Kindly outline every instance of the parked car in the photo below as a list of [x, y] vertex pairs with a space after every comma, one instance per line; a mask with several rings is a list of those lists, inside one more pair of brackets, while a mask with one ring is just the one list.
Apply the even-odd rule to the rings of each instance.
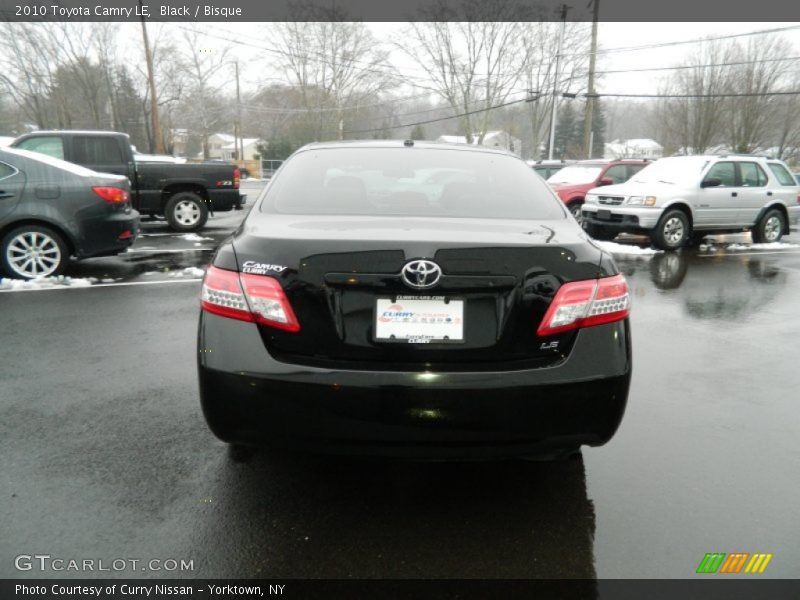
[[566, 166], [573, 164], [578, 161], [572, 160], [565, 160], [530, 160], [526, 162], [535, 172], [545, 179], [547, 179], [559, 171]]
[[581, 207], [585, 200], [585, 195], [590, 189], [601, 186], [623, 183], [649, 163], [649, 159], [621, 159], [617, 160], [589, 160], [581, 161], [560, 170], [547, 180], [559, 197], [567, 206], [575, 218], [580, 222], [581, 216]]
[[234, 166], [226, 164], [173, 164], [161, 161], [140, 162], [136, 160], [127, 134], [104, 131], [36, 131], [19, 137], [12, 143], [13, 147], [38, 152], [84, 166], [95, 171], [125, 175], [131, 182], [133, 207], [142, 213], [152, 216], [163, 215], [173, 230], [180, 231], [195, 231], [204, 227], [210, 212], [231, 210], [245, 202], [239, 191], [240, 173]]
[[[205, 417], [214, 434], [233, 445], [268, 443], [316, 451], [427, 457], [468, 457], [561, 456], [575, 453], [581, 444], [600, 445], [611, 439], [624, 413], [631, 373], [628, 287], [610, 255], [591, 242], [544, 182], [523, 161], [504, 150], [409, 141], [321, 142], [302, 148], [290, 157], [262, 194], [239, 230], [218, 249], [203, 281], [198, 343], [199, 391]], [[427, 192], [433, 169], [447, 174], [447, 182], [435, 198]]]
[[587, 195], [583, 210], [583, 225], [589, 235], [597, 239], [612, 239], [618, 232], [647, 233], [657, 248], [673, 250], [692, 243], [698, 243], [705, 234], [751, 231], [754, 243], [777, 242], [800, 217], [800, 188], [785, 164], [778, 160], [749, 155], [724, 155], [720, 156], [686, 156], [661, 159], [644, 169], [626, 183], [592, 190]]
[[0, 265], [7, 276], [26, 279], [62, 274], [71, 255], [78, 259], [117, 254], [133, 244], [139, 230], [139, 214], [131, 208], [129, 182], [125, 176], [98, 173], [70, 163], [32, 152], [0, 147]]

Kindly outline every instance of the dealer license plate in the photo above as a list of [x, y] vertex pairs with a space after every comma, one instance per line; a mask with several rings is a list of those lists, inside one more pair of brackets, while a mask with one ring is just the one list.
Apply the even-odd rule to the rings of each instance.
[[459, 343], [464, 341], [464, 299], [448, 299], [438, 296], [398, 296], [394, 298], [378, 298], [376, 302], [375, 321], [375, 339], [379, 341], [423, 344], [428, 343]]

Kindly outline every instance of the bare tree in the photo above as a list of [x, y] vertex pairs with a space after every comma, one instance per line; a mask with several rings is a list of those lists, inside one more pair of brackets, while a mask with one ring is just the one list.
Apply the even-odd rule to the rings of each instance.
[[[218, 95], [224, 82], [230, 83], [231, 79], [222, 79], [217, 76], [230, 61], [230, 45], [225, 45], [212, 51], [204, 46], [202, 42], [206, 35], [201, 30], [183, 30], [178, 60], [185, 70], [188, 91], [192, 98], [202, 138], [203, 158], [210, 158], [208, 140], [212, 128], [219, 123], [219, 111], [212, 106], [212, 100]], [[230, 67], [231, 73], [234, 67]]]
[[[435, 3], [428, 16], [429, 22], [411, 23], [402, 38], [395, 42], [396, 46], [425, 71], [429, 80], [416, 83], [418, 87], [429, 90], [444, 100], [460, 116], [460, 129], [470, 144], [476, 134], [478, 143], [482, 143], [490, 118], [488, 108], [504, 103], [515, 88], [528, 63], [530, 49], [525, 42], [526, 31], [522, 22], [528, 14], [521, 4], [485, 2], [480, 0], [464, 0], [461, 5], [461, 12], [457, 14], [443, 2]], [[447, 22], [457, 17], [464, 18], [462, 22]], [[480, 109], [484, 110], [474, 115], [464, 114]]]
[[374, 37], [366, 25], [359, 22], [346, 22], [347, 15], [337, 8], [323, 8], [310, 5], [293, 5], [293, 21], [274, 25], [275, 41], [281, 53], [280, 66], [288, 80], [299, 92], [302, 106], [308, 113], [306, 119], [309, 139], [322, 139], [326, 137], [342, 137], [346, 120], [359, 112], [361, 105], [394, 86], [398, 82], [387, 59], [389, 54]]
[[728, 98], [727, 103], [729, 144], [735, 152], [749, 153], [768, 145], [769, 131], [774, 112], [780, 104], [779, 97], [770, 94], [779, 90], [784, 82], [789, 63], [778, 59], [784, 59], [792, 54], [791, 46], [781, 37], [759, 36], [755, 38], [749, 38], [747, 42], [737, 42], [731, 45], [731, 58], [735, 64], [730, 67], [727, 90], [732, 94], [742, 94], [741, 96]]
[[528, 60], [525, 66], [523, 80], [527, 89], [534, 93], [537, 100], [529, 104], [529, 116], [531, 127], [531, 156], [537, 158], [547, 136], [553, 104], [553, 90], [564, 93], [579, 93], [585, 89], [590, 40], [589, 33], [590, 25], [582, 23], [567, 23], [564, 29], [564, 38], [562, 46], [562, 58], [560, 62], [558, 82], [555, 81], [555, 59], [558, 49], [562, 26], [559, 22], [530, 22], [525, 24], [524, 39]]
[[50, 126], [54, 117], [52, 106], [48, 99], [54, 86], [53, 68], [55, 64], [55, 58], [51, 52], [47, 32], [52, 24], [14, 23], [3, 23], [2, 35], [0, 35], [0, 81], [17, 106], [41, 129]]
[[660, 103], [656, 113], [657, 122], [661, 124], [661, 134], [665, 147], [684, 153], [703, 153], [720, 141], [726, 117], [724, 95], [730, 88], [730, 64], [733, 54], [730, 44], [725, 41], [713, 40], [702, 43], [696, 54], [680, 65], [686, 68], [677, 71], [660, 93], [666, 96], [673, 95], [693, 96], [695, 97], [664, 98]]

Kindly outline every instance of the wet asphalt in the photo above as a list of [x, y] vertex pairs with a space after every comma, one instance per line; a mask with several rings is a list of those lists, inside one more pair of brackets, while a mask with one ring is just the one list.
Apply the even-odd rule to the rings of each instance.
[[[329, 577], [690, 578], [706, 552], [771, 552], [774, 556], [764, 577], [799, 576], [800, 420], [798, 381], [800, 249], [726, 251], [726, 239], [716, 250], [617, 258], [633, 293], [634, 374], [627, 413], [617, 436], [605, 447], [583, 449], [583, 459], [557, 463], [417, 463], [314, 458], [260, 453], [236, 463], [206, 428], [198, 404], [194, 355], [199, 283], [188, 269], [205, 266], [214, 245], [236, 227], [243, 213], [217, 215], [197, 241], [170, 234], [162, 222], [147, 223], [131, 254], [73, 265], [69, 276], [114, 279], [116, 283], [160, 281], [151, 285], [112, 285], [75, 289], [0, 293], [0, 457], [0, 577], [88, 577], [110, 573], [18, 571], [13, 562], [19, 554], [45, 554], [64, 559], [193, 560], [193, 570], [181, 572], [123, 570], [115, 575], [158, 577]], [[800, 245], [797, 232], [784, 240]]]

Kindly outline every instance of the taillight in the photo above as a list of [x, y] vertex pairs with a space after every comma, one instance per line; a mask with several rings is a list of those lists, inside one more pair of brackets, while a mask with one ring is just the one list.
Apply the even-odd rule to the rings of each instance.
[[201, 300], [202, 309], [208, 312], [229, 318], [258, 323], [292, 332], [300, 331], [300, 325], [286, 296], [280, 283], [273, 277], [249, 274], [242, 274], [209, 266], [202, 285]]
[[106, 186], [95, 186], [91, 189], [106, 202], [110, 204], [121, 204], [129, 201], [130, 197], [127, 191], [121, 188]]
[[241, 173], [239, 168], [235, 168], [234, 171], [233, 181], [234, 185], [234, 189], [239, 189], [240, 185], [240, 177]]
[[574, 329], [588, 327], [621, 320], [627, 317], [630, 311], [630, 300], [628, 286], [622, 274], [610, 277], [566, 283], [560, 287], [550, 305], [537, 331], [537, 336], [548, 336]]

